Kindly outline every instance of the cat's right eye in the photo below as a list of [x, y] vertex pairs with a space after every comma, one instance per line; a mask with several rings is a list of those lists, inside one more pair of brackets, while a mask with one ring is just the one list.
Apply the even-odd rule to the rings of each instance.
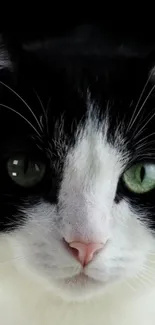
[[32, 160], [26, 156], [17, 154], [13, 157], [9, 159], [7, 163], [7, 167], [8, 173], [10, 177], [14, 182], [23, 187], [28, 188], [32, 187], [38, 184], [43, 178], [45, 173], [46, 167], [44, 163], [37, 160]]

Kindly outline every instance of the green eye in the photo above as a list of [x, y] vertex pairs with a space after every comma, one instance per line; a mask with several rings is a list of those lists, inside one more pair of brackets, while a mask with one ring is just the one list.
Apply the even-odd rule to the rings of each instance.
[[155, 188], [155, 164], [138, 164], [133, 166], [124, 173], [123, 178], [124, 181], [129, 190], [130, 190], [135, 193], [139, 193], [139, 194], [148, 192], [154, 188]]
[[8, 173], [12, 180], [19, 185], [26, 188], [32, 187], [38, 184], [42, 179], [45, 173], [45, 166], [42, 162], [38, 161], [34, 161], [30, 159], [23, 155], [17, 155], [14, 157], [9, 159], [7, 163], [7, 167]]

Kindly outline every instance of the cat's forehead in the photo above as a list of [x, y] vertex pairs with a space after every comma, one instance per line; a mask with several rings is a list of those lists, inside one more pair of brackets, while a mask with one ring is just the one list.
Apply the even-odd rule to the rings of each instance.
[[[7, 89], [8, 81], [0, 85], [1, 103], [0, 113], [1, 115], [1, 130], [4, 138], [6, 136], [9, 142], [15, 140], [19, 145], [19, 140], [28, 135], [34, 135], [35, 131], [46, 141], [46, 148], [50, 144], [50, 150], [60, 158], [64, 160], [64, 156], [70, 148], [75, 147], [78, 153], [79, 148], [85, 147], [85, 153], [89, 142], [93, 143], [96, 150], [102, 142], [99, 137], [114, 148], [121, 152], [122, 157], [126, 151], [136, 150], [136, 144], [140, 140], [136, 134], [142, 135], [141, 130], [141, 123], [148, 121], [148, 114], [152, 114], [153, 106], [153, 85], [148, 81], [149, 75], [149, 69], [147, 60], [145, 58], [136, 56], [130, 57], [117, 53], [113, 57], [105, 55], [103, 57], [88, 55], [87, 56], [81, 55], [76, 58], [66, 56], [57, 58], [52, 56], [48, 46], [44, 46], [44, 51], [36, 50], [32, 53], [26, 50], [26, 54], [22, 58], [19, 65], [19, 72], [15, 83], [10, 85], [15, 92], [8, 88]], [[153, 130], [153, 117], [149, 121], [149, 128], [144, 128], [143, 136], [147, 137]], [[44, 60], [48, 52], [48, 59]]]
[[100, 119], [96, 109], [89, 114], [88, 112], [85, 122], [82, 126], [81, 123], [77, 128], [75, 135], [75, 139], [74, 144], [70, 146], [66, 159], [64, 169], [65, 169], [65, 173], [69, 173], [68, 178], [72, 179], [72, 174], [77, 175], [77, 181], [81, 182], [83, 180], [88, 178], [88, 174], [92, 181], [97, 176], [98, 181], [106, 175], [108, 180], [110, 179], [108, 174], [108, 170], [113, 172], [113, 176], [121, 173], [123, 169], [124, 165], [126, 165], [129, 159], [129, 154], [126, 145], [124, 141], [123, 136], [118, 128], [116, 128], [115, 133], [116, 138], [114, 142], [111, 141], [108, 133], [110, 120], [109, 119], [108, 112]]

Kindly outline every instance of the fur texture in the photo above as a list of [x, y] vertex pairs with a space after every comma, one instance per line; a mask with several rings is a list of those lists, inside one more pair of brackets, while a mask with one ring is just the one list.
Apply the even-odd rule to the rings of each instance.
[[[82, 325], [115, 325], [135, 325], [139, 322], [143, 325], [153, 325], [155, 321], [155, 233], [155, 218], [154, 189], [144, 194], [135, 194], [128, 189], [123, 180], [123, 173], [137, 163], [149, 164], [154, 169], [155, 158], [154, 153], [155, 145], [154, 122], [154, 61], [149, 49], [142, 55], [138, 54], [140, 48], [126, 50], [126, 45], [120, 47], [109, 37], [108, 43], [101, 28], [86, 26], [74, 31], [66, 37], [37, 39], [26, 43], [18, 39], [19, 43], [11, 41], [5, 34], [3, 46], [11, 61], [1, 60], [2, 69], [0, 73], [0, 155], [1, 177], [0, 191], [1, 199], [0, 240], [0, 323], [7, 325], [43, 325], [65, 325], [69, 324]], [[45, 166], [45, 172], [40, 182], [29, 187], [19, 185], [8, 172], [10, 160], [15, 164], [18, 159], [22, 161], [23, 157], [35, 163], [35, 166]], [[76, 240], [87, 242], [102, 242], [105, 246], [84, 269], [66, 247], [64, 241], [71, 242]]]

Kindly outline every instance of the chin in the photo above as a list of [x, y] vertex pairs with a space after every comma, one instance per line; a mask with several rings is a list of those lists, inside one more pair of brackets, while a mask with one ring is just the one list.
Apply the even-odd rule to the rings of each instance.
[[105, 274], [101, 277], [93, 277], [93, 273], [92, 275], [88, 273], [81, 272], [77, 274], [64, 279], [60, 278], [61, 279], [55, 279], [52, 282], [52, 291], [58, 296], [64, 300], [69, 301], [76, 301], [81, 302], [87, 300], [91, 300], [98, 296], [104, 295], [112, 291], [116, 287], [124, 283], [129, 282], [136, 278], [140, 272], [139, 267], [135, 270], [123, 270], [122, 272], [115, 274], [108, 274], [110, 275]]
[[70, 301], [76, 301], [81, 302], [85, 300], [90, 300], [97, 296], [102, 294], [107, 290], [108, 286], [108, 282], [104, 282], [102, 281], [96, 280], [84, 274], [80, 273], [80, 274], [74, 276], [66, 279], [57, 280], [52, 286], [57, 296], [61, 297], [63, 300]]

